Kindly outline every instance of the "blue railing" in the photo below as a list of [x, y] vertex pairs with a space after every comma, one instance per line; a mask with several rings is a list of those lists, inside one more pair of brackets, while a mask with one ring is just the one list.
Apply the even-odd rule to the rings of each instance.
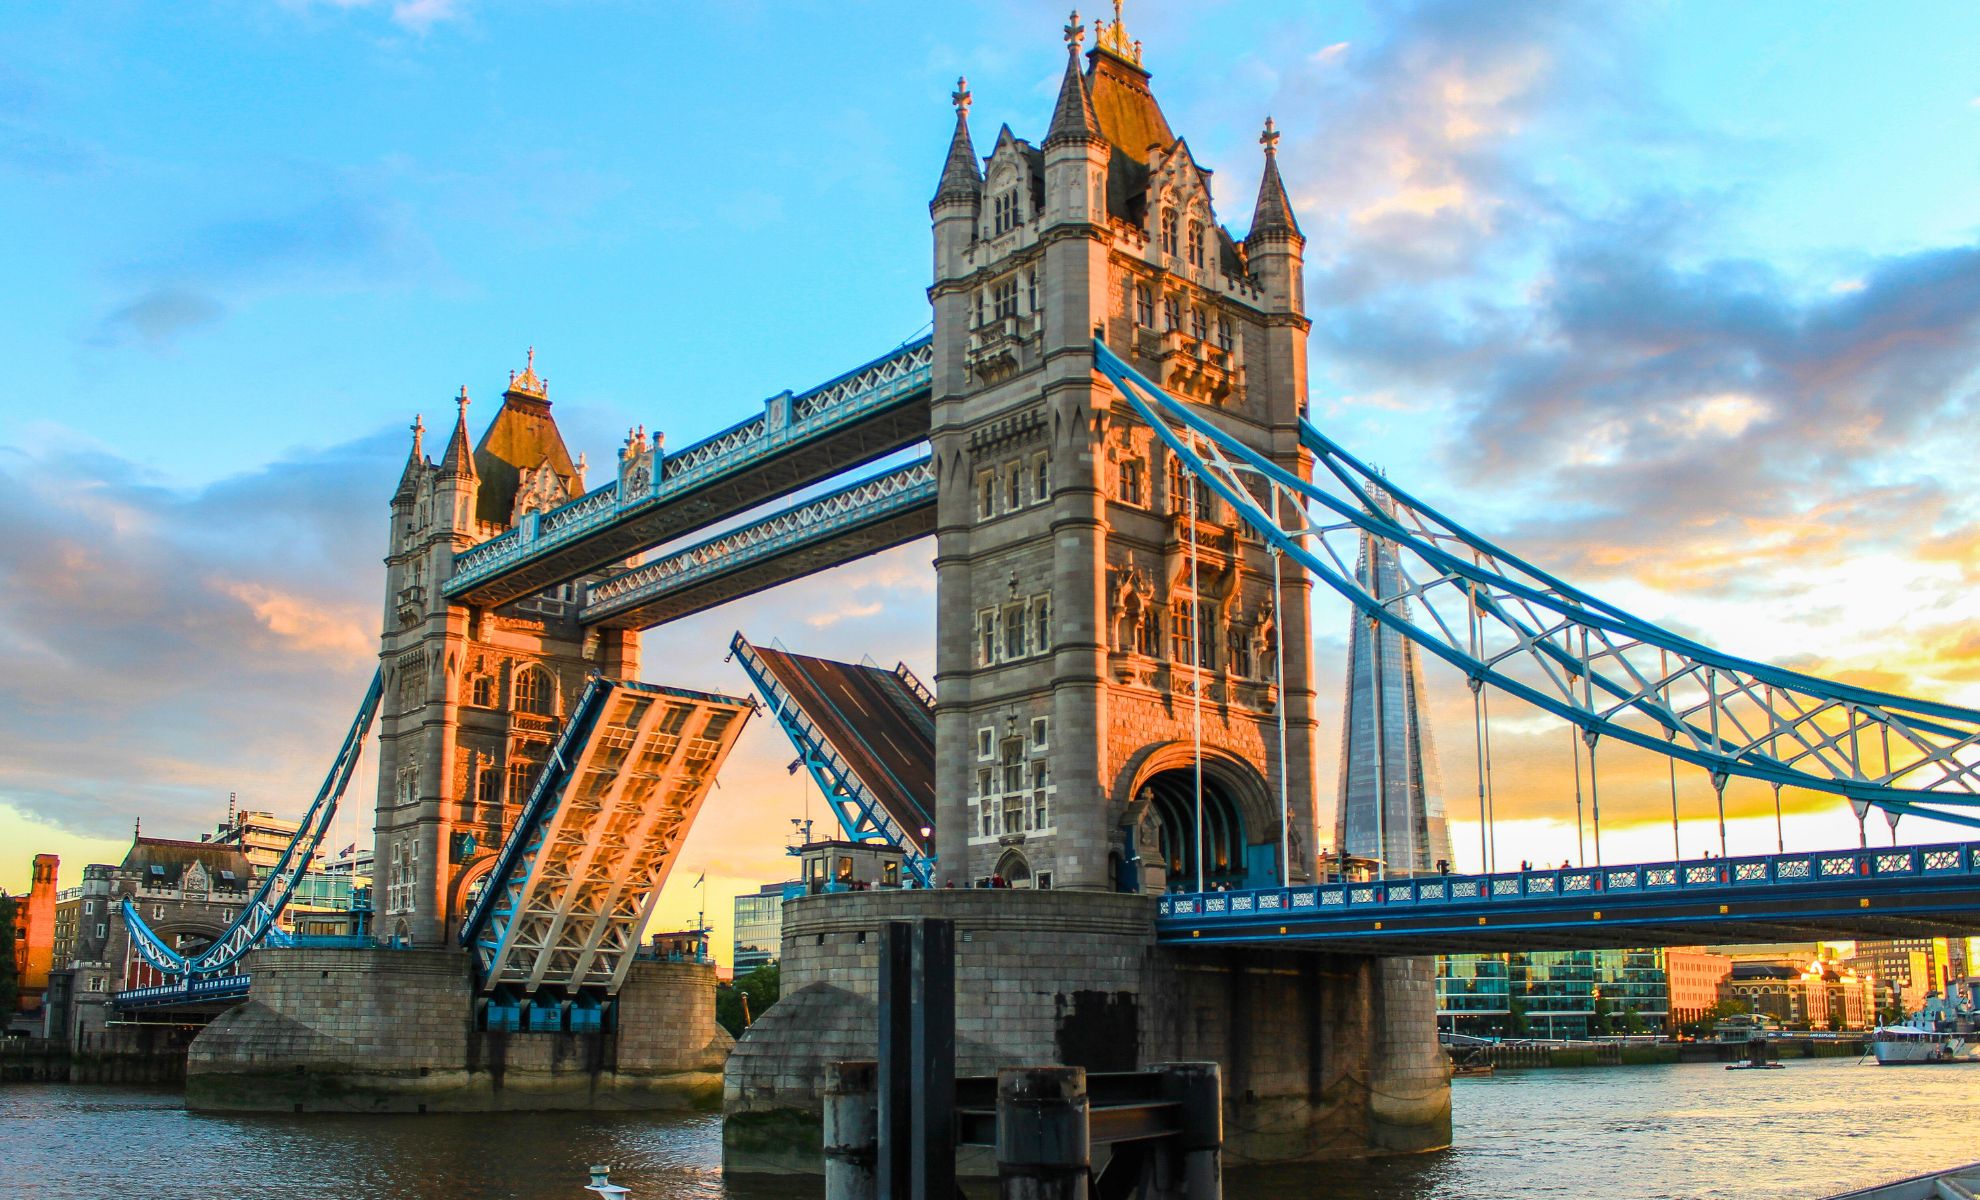
[[206, 976], [188, 976], [183, 981], [145, 988], [129, 989], [115, 993], [112, 998], [114, 1006], [121, 1009], [217, 1000], [246, 998], [251, 978], [247, 972], [230, 975]]
[[1499, 874], [1420, 876], [1282, 888], [1166, 895], [1159, 901], [1158, 922], [1281, 917], [1367, 917], [1378, 910], [1446, 908], [1550, 903], [1609, 894], [1633, 895], [1724, 890], [1806, 888], [1813, 890], [1868, 879], [1894, 879], [1956, 875], [1980, 876], [1980, 843], [1958, 843], [1595, 867], [1541, 869]]

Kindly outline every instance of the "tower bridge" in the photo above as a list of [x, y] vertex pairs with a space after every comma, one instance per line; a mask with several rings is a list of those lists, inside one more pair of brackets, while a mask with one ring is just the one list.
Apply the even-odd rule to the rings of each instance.
[[[1426, 1148], [1448, 1141], [1449, 1098], [1427, 953], [1475, 948], [1909, 928], [1917, 920], [1971, 921], [1980, 866], [1973, 846], [1723, 860], [1694, 878], [1695, 863], [1432, 877], [1439, 846], [1416, 733], [1389, 739], [1383, 670], [1455, 667], [1477, 698], [1482, 762], [1486, 696], [1507, 694], [1567, 724], [1585, 744], [1594, 790], [1598, 747], [1621, 740], [1728, 779], [1827, 791], [1856, 807], [1980, 825], [1980, 714], [1756, 665], [1656, 627], [1495, 546], [1372, 471], [1308, 421], [1302, 233], [1281, 178], [1269, 119], [1249, 229], [1240, 240], [1217, 215], [1210, 172], [1170, 127], [1118, 9], [1112, 22], [1068, 26], [1061, 87], [1039, 143], [1003, 128], [979, 156], [959, 81], [951, 140], [932, 201], [932, 332], [679, 451], [635, 428], [600, 487], [566, 448], [532, 355], [477, 439], [463, 388], [444, 450], [429, 458], [419, 423], [390, 509], [378, 677], [352, 735], [378, 728], [376, 935], [399, 949], [337, 955], [267, 942], [277, 897], [203, 958], [152, 945], [159, 969], [204, 981], [254, 947], [248, 1003], [203, 1035], [192, 1064], [201, 1104], [512, 1104], [503, 1080], [531, 1070], [537, 1103], [597, 1103], [601, 1071], [637, 1092], [707, 1086], [726, 1049], [706, 1030], [706, 964], [671, 972], [637, 956], [637, 936], [752, 704], [638, 681], [642, 631], [932, 533], [937, 590], [935, 683], [734, 641], [730, 648], [852, 839], [891, 845], [918, 888], [802, 897], [787, 908], [784, 999], [729, 1056], [723, 1086], [733, 1160], [791, 1165], [815, 1151], [776, 1139], [815, 1120], [824, 1061], [870, 1047], [877, 926], [913, 915], [950, 915], [963, 928], [960, 1054], [966, 1070], [1050, 1059], [1115, 1070], [1165, 1058], [1223, 1061], [1236, 1149], [1257, 1159]], [[1346, 599], [1368, 650], [1373, 741], [1349, 782], [1373, 789], [1372, 819], [1342, 822], [1380, 864], [1373, 882], [1323, 878], [1311, 621], [1316, 581]], [[333, 809], [352, 769], [342, 752], [318, 803]], [[1030, 881], [1027, 890], [970, 888], [991, 877]], [[593, 1039], [571, 1055], [533, 1037]]]

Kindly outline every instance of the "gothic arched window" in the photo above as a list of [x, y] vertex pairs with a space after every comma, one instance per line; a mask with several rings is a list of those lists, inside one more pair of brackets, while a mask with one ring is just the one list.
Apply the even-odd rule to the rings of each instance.
[[1135, 322], [1138, 326], [1149, 327], [1154, 324], [1154, 310], [1151, 290], [1146, 284], [1138, 283], [1134, 285], [1134, 300]]
[[1205, 265], [1204, 225], [1200, 221], [1192, 220], [1188, 224], [1187, 256], [1189, 265], [1199, 268]]
[[540, 715], [551, 715], [552, 697], [550, 683], [544, 672], [539, 668], [527, 666], [519, 669], [515, 677], [513, 706], [516, 711]]
[[1159, 243], [1162, 254], [1175, 257], [1179, 252], [1179, 216], [1174, 208], [1165, 206], [1162, 211], [1160, 223]]

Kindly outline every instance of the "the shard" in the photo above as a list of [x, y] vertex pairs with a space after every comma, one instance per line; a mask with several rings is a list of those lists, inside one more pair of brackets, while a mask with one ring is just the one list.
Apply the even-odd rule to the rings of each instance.
[[[1422, 672], [1415, 645], [1390, 628], [1377, 631], [1368, 616], [1357, 611], [1351, 618], [1336, 828], [1336, 852], [1385, 862], [1387, 874], [1434, 872], [1451, 861], [1452, 854], [1430, 728], [1422, 710]], [[1400, 617], [1409, 614], [1408, 600], [1399, 598], [1404, 586], [1393, 546], [1362, 534], [1356, 572], [1363, 585]]]

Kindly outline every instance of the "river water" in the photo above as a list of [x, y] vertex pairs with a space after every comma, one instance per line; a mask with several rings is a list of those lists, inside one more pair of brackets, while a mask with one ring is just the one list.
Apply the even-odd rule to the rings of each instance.
[[[1801, 1199], [1980, 1158], [1980, 1067], [1879, 1068], [1849, 1060], [1803, 1060], [1773, 1072], [1728, 1072], [1716, 1064], [1516, 1072], [1454, 1082], [1456, 1149], [1405, 1159], [1228, 1173], [1226, 1194], [1232, 1200], [1497, 1200], [1508, 1197]], [[390, 1117], [297, 1116], [219, 1117], [186, 1113], [174, 1092], [110, 1087], [11, 1085], [0, 1089], [0, 1195], [38, 1200], [207, 1200], [211, 1198], [324, 1197], [354, 1200], [592, 1200], [582, 1187], [588, 1162], [607, 1162], [635, 1200], [804, 1200], [821, 1194], [811, 1180], [722, 1181], [717, 1118], [572, 1114]]]

